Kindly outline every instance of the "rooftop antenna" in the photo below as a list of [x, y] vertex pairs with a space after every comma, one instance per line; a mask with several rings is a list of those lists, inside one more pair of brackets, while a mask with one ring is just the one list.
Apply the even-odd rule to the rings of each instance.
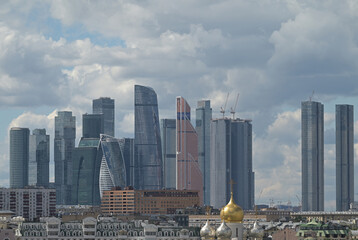
[[228, 92], [225, 103], [224, 107], [221, 107], [220, 113], [224, 114], [223, 115], [223, 119], [224, 118], [226, 107], [229, 95], [229, 92]]
[[232, 114], [232, 118], [235, 119], [235, 112], [237, 105], [239, 97], [239, 93], [238, 92], [235, 103], [234, 108], [231, 107], [231, 112], [230, 113]]
[[313, 91], [310, 97], [309, 98], [310, 103], [311, 102], [314, 95], [314, 89]]

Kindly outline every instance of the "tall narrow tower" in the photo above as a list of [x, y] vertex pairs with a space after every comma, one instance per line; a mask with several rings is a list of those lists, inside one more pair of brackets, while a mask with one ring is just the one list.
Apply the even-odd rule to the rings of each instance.
[[161, 141], [158, 108], [157, 95], [152, 88], [138, 85], [135, 85], [135, 128], [134, 151], [134, 165], [133, 172], [134, 188], [136, 189], [157, 190], [162, 189], [163, 184], [162, 175], [162, 156]]
[[104, 120], [104, 132], [100, 132], [102, 133], [113, 137], [115, 136], [115, 118], [114, 99], [112, 99], [108, 97], [101, 97], [101, 98], [93, 100], [93, 114], [103, 114]]
[[354, 203], [354, 122], [353, 117], [354, 119], [353, 105], [336, 105], [336, 211], [347, 211], [350, 207], [350, 203]]
[[210, 106], [210, 100], [202, 100], [198, 101], [196, 111], [196, 130], [198, 137], [198, 160], [201, 171], [203, 175], [203, 180], [204, 188], [203, 186], [204, 196], [204, 205], [210, 205], [210, 127], [212, 116], [212, 110]]
[[302, 211], [324, 211], [324, 107], [322, 103], [311, 101], [306, 101], [301, 103], [302, 145]]
[[168, 189], [176, 189], [176, 119], [161, 119], [160, 123], [161, 129], [162, 150], [163, 168], [163, 186]]
[[54, 150], [55, 172], [56, 201], [58, 205], [66, 205], [71, 203], [71, 196], [72, 174], [72, 152], [75, 147], [76, 129], [76, 120], [75, 116], [72, 116], [72, 111], [60, 111], [55, 118], [55, 127]]
[[179, 190], [187, 189], [188, 190], [198, 190], [201, 203], [203, 203], [203, 177], [200, 168], [198, 160], [198, 137], [196, 132], [190, 121], [191, 110], [189, 105], [183, 97], [177, 97], [177, 110], [176, 131], [177, 131], [176, 140], [177, 144], [176, 145], [177, 175], [176, 188]]

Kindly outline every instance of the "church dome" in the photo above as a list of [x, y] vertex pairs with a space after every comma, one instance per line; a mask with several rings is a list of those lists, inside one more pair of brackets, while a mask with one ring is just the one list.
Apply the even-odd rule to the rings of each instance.
[[205, 239], [215, 239], [215, 230], [210, 224], [208, 219], [206, 223], [201, 229], [200, 232], [200, 236]]
[[244, 217], [244, 213], [241, 207], [236, 204], [233, 198], [233, 194], [231, 191], [231, 198], [229, 202], [226, 206], [222, 208], [220, 214], [221, 220], [224, 220], [229, 223], [240, 223], [242, 222]]
[[220, 225], [216, 231], [216, 235], [218, 239], [231, 239], [232, 234], [232, 230], [226, 225], [225, 220], [224, 220], [221, 225]]

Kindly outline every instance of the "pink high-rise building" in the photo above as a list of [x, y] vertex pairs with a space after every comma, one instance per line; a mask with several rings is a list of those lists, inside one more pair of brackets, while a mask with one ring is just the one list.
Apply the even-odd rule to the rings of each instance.
[[183, 97], [177, 97], [177, 112], [176, 129], [177, 133], [176, 136], [177, 140], [176, 147], [177, 173], [176, 171], [176, 188], [179, 190], [198, 190], [201, 204], [203, 203], [203, 177], [199, 167], [198, 158], [198, 138], [195, 129], [192, 125], [190, 121], [190, 113], [191, 109], [189, 105]]

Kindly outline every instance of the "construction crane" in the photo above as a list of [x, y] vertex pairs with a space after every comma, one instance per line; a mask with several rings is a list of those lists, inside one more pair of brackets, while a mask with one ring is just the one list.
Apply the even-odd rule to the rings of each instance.
[[231, 107], [231, 112], [229, 113], [231, 113], [233, 117], [231, 118], [235, 119], [235, 112], [237, 105], [239, 97], [239, 93], [238, 92], [235, 103], [234, 108]]
[[224, 107], [221, 107], [220, 113], [224, 114], [223, 115], [223, 119], [225, 117], [225, 113], [226, 107], [228, 100], [229, 94], [231, 93], [228, 92], [225, 103]]
[[314, 89], [313, 91], [310, 97], [309, 98], [310, 103], [311, 102], [314, 95]]

